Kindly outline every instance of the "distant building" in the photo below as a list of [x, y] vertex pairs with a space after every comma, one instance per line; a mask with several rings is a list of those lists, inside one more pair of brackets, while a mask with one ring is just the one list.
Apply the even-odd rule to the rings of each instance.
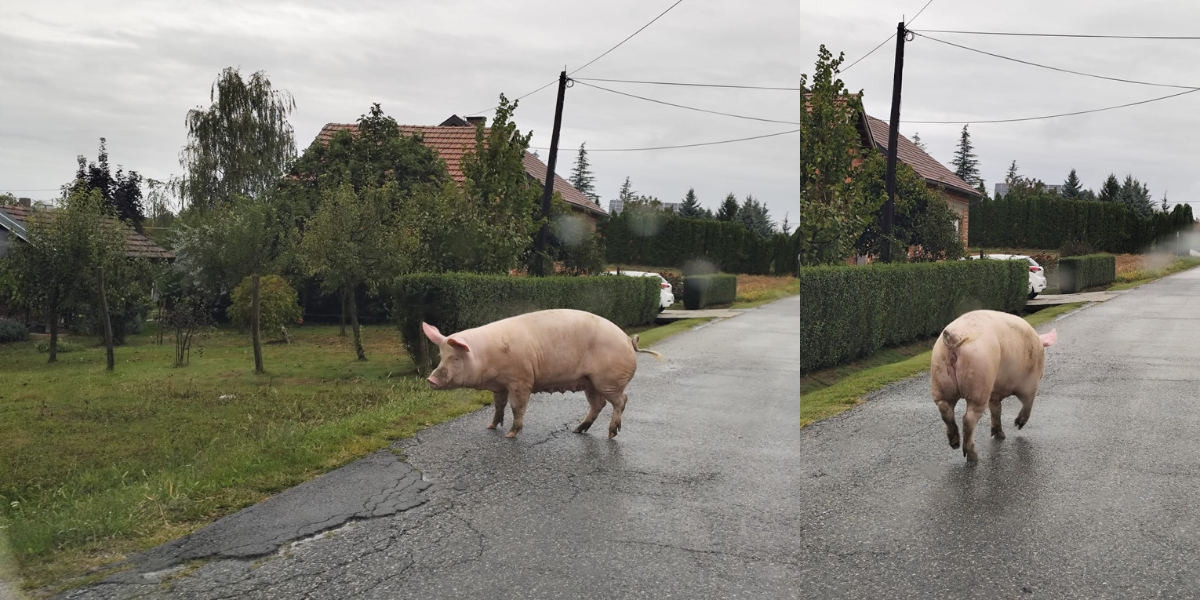
[[[995, 192], [996, 196], [1001, 198], [1008, 193], [1009, 186], [1007, 183], [995, 183]], [[1063, 185], [1059, 184], [1048, 185], [1043, 186], [1045, 190], [1054, 193], [1061, 194]]]
[[[615, 199], [610, 201], [610, 211], [614, 214], [620, 214], [624, 207], [624, 201]], [[678, 213], [681, 208], [682, 204], [681, 202], [660, 202], [661, 206], [663, 210], [671, 210]]]

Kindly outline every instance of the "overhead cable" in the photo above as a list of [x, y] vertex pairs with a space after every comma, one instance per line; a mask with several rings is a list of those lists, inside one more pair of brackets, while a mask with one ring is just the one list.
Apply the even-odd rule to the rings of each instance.
[[[800, 129], [794, 129], [775, 133], [748, 137], [716, 141], [677, 145], [633, 148], [588, 148], [587, 152], [626, 152], [660, 150], [688, 148], [717, 145], [762, 139], [776, 137], [791, 134], [799, 133]], [[548, 148], [542, 147], [531, 147], [531, 149], [544, 150], [548, 150]]]
[[742, 119], [773, 123], [799, 125], [798, 122], [742, 115], [688, 106], [632, 94], [615, 90], [577, 80], [575, 81], [581, 85], [615, 94], [668, 106], [699, 112]]
[[901, 120], [901, 123], [914, 124], [953, 124], [957, 125], [969, 124], [1005, 123], [1041, 120], [1101, 112], [1134, 106], [1151, 103], [1197, 92], [1200, 88], [1194, 88], [1168, 95], [1130, 103], [1094, 109], [1032, 117], [1001, 119], [964, 119], [945, 121]]

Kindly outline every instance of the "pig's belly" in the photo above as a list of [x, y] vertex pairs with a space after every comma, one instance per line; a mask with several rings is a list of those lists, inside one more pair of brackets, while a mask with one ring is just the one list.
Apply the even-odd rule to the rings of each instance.
[[561, 393], [585, 391], [590, 384], [590, 380], [586, 377], [577, 377], [579, 378], [562, 379], [542, 382], [540, 381], [535, 384], [532, 391], [535, 393]]

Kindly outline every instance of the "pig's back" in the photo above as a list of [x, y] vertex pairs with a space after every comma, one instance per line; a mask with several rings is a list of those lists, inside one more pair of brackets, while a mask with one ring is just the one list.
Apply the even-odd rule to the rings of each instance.
[[954, 327], [955, 333], [965, 335], [970, 342], [963, 344], [962, 351], [978, 361], [993, 362], [996, 375], [993, 391], [1005, 395], [1012, 394], [1033, 375], [1040, 379], [1044, 358], [1041, 344], [1036, 332], [1024, 319], [1007, 313], [987, 310], [967, 312], [947, 328]]

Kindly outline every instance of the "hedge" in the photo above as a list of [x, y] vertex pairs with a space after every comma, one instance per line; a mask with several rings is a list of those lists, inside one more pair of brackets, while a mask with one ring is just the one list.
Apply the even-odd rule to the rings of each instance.
[[968, 225], [970, 244], [981, 247], [1030, 248], [1058, 248], [1068, 241], [1083, 241], [1102, 251], [1116, 253], [1140, 253], [1155, 245], [1160, 249], [1174, 250], [1174, 233], [1192, 228], [1194, 221], [1190, 205], [1178, 204], [1170, 213], [1156, 212], [1145, 218], [1123, 204], [1110, 202], [1070, 200], [1051, 194], [1042, 194], [1026, 197], [1011, 194], [999, 200], [986, 200], [972, 206]]
[[733, 303], [736, 298], [737, 292], [737, 279], [736, 275], [727, 274], [690, 275], [684, 278], [683, 300], [685, 309], [690, 310], [696, 310], [712, 305]]
[[776, 233], [769, 237], [760, 237], [740, 223], [684, 218], [670, 212], [648, 209], [632, 209], [610, 217], [600, 229], [605, 241], [606, 258], [609, 263], [651, 265], [663, 267], [681, 267], [692, 261], [707, 261], [723, 272], [765, 275], [793, 275], [797, 267], [799, 234]]
[[1074, 293], [1095, 286], [1111, 284], [1116, 279], [1116, 265], [1115, 256], [1108, 254], [1093, 254], [1088, 255], [1060, 258], [1058, 265], [1058, 274], [1061, 293]]
[[1028, 288], [1028, 265], [1022, 261], [981, 261], [966, 260], [934, 263], [900, 264], [877, 264], [866, 266], [800, 267], [801, 368], [807, 370], [831, 366], [871, 354], [882, 348], [934, 335], [960, 315], [971, 310], [986, 309], [1013, 312], [1024, 307]]
[[426, 345], [419, 326], [423, 320], [447, 335], [517, 315], [539, 310], [564, 308], [582, 310], [599, 315], [624, 328], [651, 324], [657, 316], [660, 303], [660, 281], [656, 278], [617, 276], [572, 277], [551, 277], [539, 278], [450, 273], [405, 275], [394, 280], [389, 296], [390, 316], [399, 330], [403, 344], [418, 366], [428, 372], [436, 355], [436, 349]]
[[23, 341], [29, 339], [29, 332], [24, 323], [16, 320], [4, 318], [0, 318], [0, 343]]

